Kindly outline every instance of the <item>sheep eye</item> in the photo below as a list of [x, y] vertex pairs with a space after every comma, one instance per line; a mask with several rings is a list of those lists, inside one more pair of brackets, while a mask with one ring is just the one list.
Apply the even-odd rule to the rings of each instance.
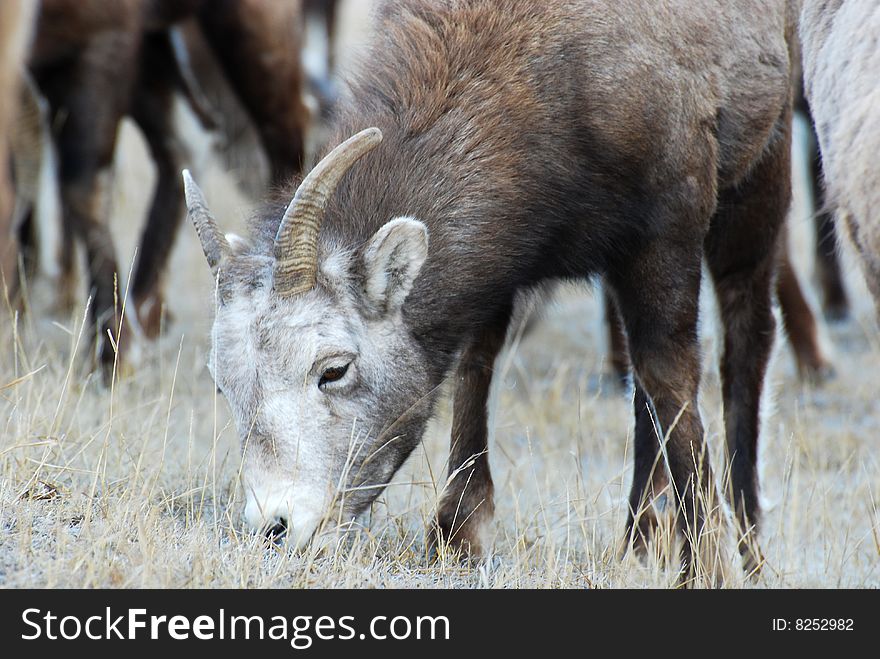
[[326, 369], [322, 374], [318, 386], [321, 387], [326, 384], [340, 380], [346, 373], [350, 364], [346, 364], [345, 366], [333, 367]]

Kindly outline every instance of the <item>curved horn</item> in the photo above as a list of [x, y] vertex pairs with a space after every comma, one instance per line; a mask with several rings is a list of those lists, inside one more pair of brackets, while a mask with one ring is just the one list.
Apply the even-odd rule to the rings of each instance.
[[189, 171], [185, 168], [182, 173], [187, 213], [196, 230], [209, 265], [215, 273], [221, 261], [229, 252], [229, 244], [225, 237], [218, 227], [211, 213], [208, 208], [202, 191], [194, 181]]
[[359, 132], [336, 147], [316, 165], [299, 186], [284, 215], [275, 238], [274, 251], [276, 262], [274, 268], [274, 290], [279, 296], [288, 297], [311, 290], [316, 282], [317, 270], [317, 248], [318, 234], [327, 204], [345, 173], [362, 157], [378, 145], [382, 139], [382, 133], [378, 128], [372, 127]]

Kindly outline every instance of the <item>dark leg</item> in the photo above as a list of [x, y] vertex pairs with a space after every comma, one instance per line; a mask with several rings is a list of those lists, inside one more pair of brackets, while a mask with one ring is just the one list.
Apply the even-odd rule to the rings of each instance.
[[335, 70], [335, 55], [334, 50], [336, 17], [338, 0], [324, 0], [323, 5], [325, 24], [327, 37], [328, 53], [328, 72], [332, 75]]
[[125, 350], [118, 337], [122, 333], [120, 316], [122, 297], [117, 276], [119, 272], [115, 258], [112, 240], [104, 217], [110, 174], [109, 169], [103, 168], [82, 179], [63, 180], [61, 187], [63, 211], [63, 221], [71, 226], [74, 234], [84, 242], [88, 261], [91, 295], [91, 317], [96, 334], [96, 355], [100, 364], [105, 383], [109, 383], [112, 375], [116, 352], [108, 336]]
[[94, 38], [74, 60], [38, 79], [50, 102], [57, 126], [62, 210], [66, 238], [72, 234], [83, 241], [86, 249], [92, 296], [91, 317], [96, 333], [96, 351], [106, 383], [112, 375], [117, 351], [108, 338], [108, 332], [122, 352], [128, 346], [120, 316], [122, 299], [118, 284], [118, 269], [106, 215], [112, 161], [118, 125], [129, 104], [130, 81], [140, 37], [136, 29], [104, 32]]
[[71, 223], [66, 221], [66, 217], [62, 216], [60, 229], [61, 233], [61, 242], [59, 246], [59, 286], [57, 302], [59, 311], [67, 316], [75, 311], [80, 302], [80, 297], [77, 286], [78, 270], [76, 244], [76, 237]]
[[472, 557], [478, 557], [486, 551], [484, 534], [494, 515], [493, 487], [488, 458], [488, 411], [489, 395], [496, 357], [503, 346], [510, 317], [509, 309], [491, 326], [480, 332], [464, 352], [457, 368], [448, 479], [439, 507], [437, 521], [428, 543], [433, 547], [443, 543], [460, 550]]
[[826, 318], [833, 321], [844, 320], [849, 316], [849, 303], [844, 284], [838, 253], [838, 247], [836, 230], [833, 218], [829, 212], [823, 211], [817, 213], [814, 221], [816, 226], [817, 273], [823, 294], [823, 307]]
[[334, 47], [336, 20], [337, 0], [305, 0], [303, 4], [303, 18], [313, 17], [318, 21], [322, 22], [327, 46], [326, 71], [321, 75], [307, 75], [309, 88], [316, 98], [322, 120], [330, 120], [337, 100], [337, 92], [333, 77], [335, 69], [335, 51]]
[[34, 214], [35, 210], [31, 202], [25, 202], [26, 204], [17, 228], [17, 237], [23, 274], [25, 281], [33, 281], [36, 275], [39, 263], [38, 245]]
[[200, 24], [231, 85], [254, 122], [270, 162], [274, 184], [287, 183], [290, 177], [300, 172], [303, 165], [304, 137], [309, 117], [301, 98], [302, 76], [299, 51], [301, 23], [296, 4], [269, 0], [218, 0], [206, 4], [199, 17]]
[[[663, 483], [663, 478], [655, 471], [663, 465], [658, 456], [662, 443], [672, 479], [672, 490], [678, 509], [679, 526], [683, 534], [682, 564], [685, 583], [695, 576], [697, 552], [705, 552], [708, 559], [715, 553], [703, 539], [704, 527], [713, 497], [708, 460], [704, 450], [703, 429], [698, 410], [697, 401], [700, 373], [700, 357], [697, 336], [697, 323], [700, 270], [700, 249], [676, 254], [676, 245], [655, 245], [632, 263], [628, 275], [614, 282], [619, 307], [627, 330], [636, 391], [634, 400], [636, 421], [633, 483], [630, 496], [631, 507], [627, 527], [627, 537], [642, 545], [654, 521], [650, 513], [645, 514], [645, 504]], [[643, 282], [654, 280], [664, 261], [677, 264], [676, 271], [663, 286], [644, 287]]]
[[849, 305], [838, 256], [838, 245], [833, 215], [825, 208], [824, 185], [821, 158], [818, 148], [818, 139], [815, 133], [812, 117], [807, 107], [807, 117], [810, 130], [808, 155], [810, 167], [810, 191], [812, 199], [816, 234], [816, 262], [817, 274], [823, 295], [823, 307], [826, 317], [830, 320], [844, 320], [849, 315]]
[[831, 371], [830, 364], [823, 354], [818, 339], [818, 332], [814, 315], [805, 299], [799, 282], [790, 259], [786, 233], [784, 230], [779, 242], [779, 255], [778, 274], [776, 282], [776, 292], [780, 305], [787, 335], [795, 355], [800, 376], [806, 380], [820, 381], [829, 375]]
[[182, 168], [181, 146], [175, 136], [172, 118], [174, 93], [177, 83], [170, 73], [174, 71], [174, 56], [165, 33], [145, 39], [141, 75], [133, 97], [132, 116], [143, 132], [157, 168], [157, 184], [148, 218], [141, 238], [138, 261], [132, 284], [132, 294], [139, 323], [147, 338], [156, 338], [161, 331], [164, 305], [162, 282], [165, 269], [184, 212], [183, 193], [180, 172]]
[[624, 326], [615, 302], [606, 287], [604, 291], [604, 306], [605, 320], [608, 334], [609, 360], [613, 370], [619, 381], [625, 386], [630, 370], [627, 342]]
[[636, 384], [634, 388], [634, 411], [635, 415], [634, 460], [633, 480], [629, 498], [629, 511], [627, 524], [628, 544], [639, 553], [644, 553], [657, 527], [658, 522], [653, 504], [665, 493], [668, 483], [666, 462], [661, 453], [661, 440], [659, 428], [655, 427], [655, 413], [650, 400], [641, 385]]
[[719, 209], [706, 242], [707, 261], [714, 281], [725, 331], [721, 372], [723, 391], [725, 428], [729, 461], [730, 479], [728, 490], [739, 526], [739, 547], [747, 571], [751, 573], [760, 568], [762, 558], [756, 540], [760, 512], [758, 494], [757, 467], [760, 403], [766, 369], [774, 338], [775, 323], [771, 308], [773, 276], [778, 240], [790, 202], [790, 133], [787, 126], [747, 179], [721, 195]]
[[630, 498], [631, 506], [625, 537], [638, 543], [650, 532], [651, 518], [642, 514], [650, 496], [663, 486], [663, 479], [657, 472], [665, 458], [669, 471], [669, 490], [676, 506], [678, 527], [684, 540], [681, 552], [682, 582], [685, 586], [698, 576], [714, 581], [720, 576], [718, 559], [719, 539], [716, 526], [720, 520], [698, 406], [701, 360], [698, 338], [698, 319], [703, 241], [716, 205], [714, 154], [696, 144], [692, 150], [694, 176], [667, 182], [653, 198], [652, 218], [661, 228], [637, 252], [623, 255], [605, 272], [605, 281], [612, 289], [626, 330], [636, 392], [634, 397], [635, 431], [634, 475]]
[[326, 34], [328, 49], [328, 65], [327, 72], [332, 75], [335, 68], [335, 58], [333, 46], [335, 37], [335, 31], [338, 0], [304, 0], [303, 5], [304, 15], [317, 15], [323, 19]]
[[[626, 544], [643, 554], [658, 524], [654, 503], [665, 494], [668, 482], [666, 462], [660, 451], [661, 444], [655, 424], [650, 400], [637, 380], [634, 384], [634, 405], [635, 421], [633, 482], [631, 487], [627, 528], [632, 533]], [[618, 306], [607, 284], [604, 289], [604, 302], [605, 318], [609, 339], [610, 362], [621, 383], [625, 384], [631, 369], [625, 330]]]

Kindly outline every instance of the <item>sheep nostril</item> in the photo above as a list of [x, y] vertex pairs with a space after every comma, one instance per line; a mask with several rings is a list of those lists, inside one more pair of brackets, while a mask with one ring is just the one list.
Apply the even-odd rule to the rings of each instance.
[[275, 524], [269, 527], [266, 531], [266, 537], [270, 540], [280, 540], [284, 538], [287, 532], [287, 524], [285, 519], [282, 518], [277, 520]]

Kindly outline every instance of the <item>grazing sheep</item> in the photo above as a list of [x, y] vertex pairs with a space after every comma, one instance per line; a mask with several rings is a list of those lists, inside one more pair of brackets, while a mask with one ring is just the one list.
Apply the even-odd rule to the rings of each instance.
[[880, 21], [880, 5], [874, 0], [804, 0], [800, 28], [803, 53], [805, 91], [810, 104], [820, 145], [828, 206], [835, 209], [861, 256], [868, 285], [880, 308]]
[[450, 375], [455, 385], [449, 476], [430, 542], [480, 555], [494, 507], [488, 456], [487, 402], [495, 365], [519, 295], [556, 280], [602, 276], [613, 294], [626, 328], [635, 381], [635, 464], [626, 537], [638, 546], [647, 541], [655, 522], [649, 501], [664, 491], [675, 501], [682, 538], [683, 579], [689, 580], [714, 553], [704, 525], [716, 505], [698, 405], [701, 362], [697, 331], [698, 301], [704, 256], [718, 296], [725, 332], [721, 369], [732, 498], [747, 570], [761, 567], [754, 533], [759, 519], [757, 462], [760, 400], [775, 327], [771, 304], [777, 245], [790, 200], [791, 48], [796, 15], [793, 5], [755, 0], [585, 0], [535, 3], [516, 0], [400, 0], [380, 7], [372, 47], [339, 102], [331, 144], [338, 144], [286, 198], [268, 204], [249, 239], [226, 240], [191, 177], [185, 175], [188, 209], [218, 283], [210, 368], [236, 419], [242, 447], [247, 520], [257, 529], [285, 530], [298, 545], [308, 542], [326, 519], [347, 521], [367, 508], [420, 441], [442, 382]]

